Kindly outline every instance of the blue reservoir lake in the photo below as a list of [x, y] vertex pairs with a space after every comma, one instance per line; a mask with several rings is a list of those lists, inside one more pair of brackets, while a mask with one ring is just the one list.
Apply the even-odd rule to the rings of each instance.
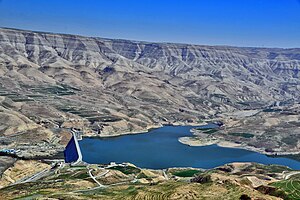
[[246, 150], [234, 148], [226, 148], [215, 145], [197, 147], [193, 147], [182, 144], [178, 141], [178, 137], [193, 136], [189, 129], [196, 128], [192, 126], [165, 126], [160, 128], [152, 130], [146, 133], [106, 138], [83, 138], [83, 140], [79, 141], [84, 161], [93, 164], [107, 164], [111, 162], [121, 163], [124, 162], [128, 162], [142, 168], [160, 169], [174, 167], [191, 167], [207, 169], [212, 168], [233, 162], [255, 162], [265, 164], [275, 164], [288, 166], [293, 169], [300, 170], [300, 162], [292, 159], [280, 157], [275, 158], [266, 156], [266, 155]]

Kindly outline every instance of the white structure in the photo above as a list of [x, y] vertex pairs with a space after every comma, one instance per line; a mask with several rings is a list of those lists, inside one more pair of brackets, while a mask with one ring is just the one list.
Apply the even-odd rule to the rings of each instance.
[[73, 163], [75, 165], [79, 163], [80, 162], [82, 162], [82, 155], [81, 151], [77, 138], [76, 133], [72, 131], [72, 133], [76, 147], [77, 152], [78, 156], [78, 157], [77, 161]]

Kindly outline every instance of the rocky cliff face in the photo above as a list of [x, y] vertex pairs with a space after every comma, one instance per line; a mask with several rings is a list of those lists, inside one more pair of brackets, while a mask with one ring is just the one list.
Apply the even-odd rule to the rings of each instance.
[[[0, 48], [1, 104], [5, 113], [17, 112], [16, 121], [21, 120], [25, 117], [33, 123], [38, 123], [45, 127], [50, 124], [57, 126], [74, 126], [74, 120], [80, 121], [84, 124], [88, 122], [90, 128], [104, 134], [145, 129], [151, 125], [156, 125], [160, 123], [198, 122], [202, 119], [216, 117], [225, 112], [244, 109], [261, 108], [276, 103], [294, 103], [300, 101], [300, 49], [258, 48], [244, 48], [220, 46], [208, 46], [181, 44], [155, 43], [84, 37], [80, 36], [35, 32], [0, 28]], [[7, 124], [3, 122], [2, 130], [11, 130]], [[27, 130], [23, 125], [18, 131]]]

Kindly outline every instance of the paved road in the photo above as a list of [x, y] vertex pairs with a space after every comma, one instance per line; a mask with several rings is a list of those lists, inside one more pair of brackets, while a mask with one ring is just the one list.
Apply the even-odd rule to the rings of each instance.
[[50, 171], [49, 169], [44, 169], [46, 170], [43, 170], [35, 174], [28, 178], [29, 177], [26, 177], [15, 182], [16, 183], [14, 183], [10, 185], [15, 185], [17, 184], [29, 182], [37, 180], [47, 175]]
[[300, 171], [296, 171], [287, 173], [286, 172], [285, 170], [283, 173], [283, 177], [286, 181], [287, 180], [292, 176], [298, 174], [300, 174]]
[[163, 171], [164, 178], [167, 180], [169, 180], [169, 179], [166, 173], [166, 169], [161, 170]]
[[106, 170], [106, 171], [94, 177], [96, 178], [101, 177], [105, 175], [110, 171], [108, 170]]
[[126, 181], [112, 184], [108, 185], [104, 185], [99, 182], [96, 178], [102, 177], [102, 176], [106, 175], [109, 171], [108, 169], [115, 166], [125, 166], [121, 164], [116, 164], [114, 163], [109, 165], [108, 166], [103, 168], [99, 168], [100, 170], [103, 169], [101, 170], [106, 170], [106, 171], [96, 176], [95, 177], [92, 173], [93, 169], [89, 169], [89, 171], [88, 172], [90, 177], [96, 182], [98, 186], [96, 187], [91, 188], [82, 190], [72, 191], [75, 192], [84, 192], [98, 189], [103, 188], [105, 188], [111, 186], [120, 185], [126, 183], [132, 182], [133, 183], [137, 181], [136, 177], [131, 181]]
[[[106, 186], [100, 183], [95, 177], [95, 175], [94, 177], [92, 173], [93, 169], [89, 169], [89, 171], [88, 172], [90, 177], [97, 183], [99, 187], [106, 187]], [[107, 173], [102, 173], [102, 176], [106, 174]]]

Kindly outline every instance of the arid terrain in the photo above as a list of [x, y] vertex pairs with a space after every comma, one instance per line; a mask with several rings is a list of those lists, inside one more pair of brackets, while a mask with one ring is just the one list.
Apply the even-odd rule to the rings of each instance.
[[276, 109], [272, 108], [260, 110], [254, 110], [240, 111], [232, 113], [225, 113], [222, 119], [224, 125], [219, 128], [201, 130], [196, 128], [192, 130], [194, 137], [185, 137], [178, 139], [183, 143], [192, 146], [201, 146], [211, 144], [217, 144], [226, 147], [234, 147], [246, 149], [259, 152], [270, 155], [295, 155], [299, 160], [300, 149], [300, 145], [299, 141], [300, 137], [300, 126], [299, 122], [300, 110], [300, 105], [288, 106], [277, 106]]
[[[299, 121], [300, 83], [299, 77], [300, 49], [243, 48], [220, 46], [205, 46], [182, 44], [154, 43], [86, 37], [79, 36], [36, 32], [1, 28], [0, 35], [0, 147], [20, 149], [19, 155], [25, 157], [54, 155], [62, 150], [69, 137], [68, 128], [73, 127], [84, 129], [84, 135], [110, 136], [143, 131], [166, 124], [198, 124], [212, 120], [223, 120], [227, 131], [251, 132], [262, 138], [268, 138], [268, 134], [285, 133], [272, 139], [295, 138], [282, 151], [293, 152], [299, 147]], [[268, 109], [277, 109], [278, 105], [284, 112], [259, 112]], [[248, 117], [247, 110], [253, 110], [260, 114]], [[281, 150], [272, 144], [266, 148]], [[289, 112], [291, 106], [293, 110]]]
[[18, 198], [23, 199], [102, 199], [160, 199], [222, 199], [227, 200], [240, 199], [242, 196], [258, 200], [264, 200], [287, 199], [296, 200], [300, 198], [300, 189], [299, 172], [293, 171], [286, 167], [273, 165], [267, 166], [251, 163], [233, 163], [210, 170], [204, 171], [199, 169], [185, 168], [175, 168], [163, 170], [157, 170], [141, 169], [130, 164], [126, 164], [122, 166], [111, 166], [89, 165], [74, 166], [64, 165], [49, 167], [45, 164], [41, 164], [40, 172], [38, 173], [39, 179], [32, 177], [32, 165], [37, 165], [36, 161], [24, 161], [21, 168], [20, 161], [10, 168], [0, 180], [4, 183], [10, 182], [15, 183], [10, 186], [0, 189], [1, 198], [8, 199]]
[[[0, 28], [0, 149], [17, 149], [16, 156], [0, 156], [1, 186], [13, 185], [0, 190], [1, 195], [13, 197], [31, 195], [44, 195], [48, 197], [71, 196], [81, 199], [95, 195], [100, 199], [119, 199], [121, 193], [128, 192], [128, 199], [161, 198], [165, 195], [174, 200], [185, 196], [219, 200], [225, 193], [227, 198], [238, 197], [244, 193], [258, 199], [276, 199], [275, 195], [264, 195], [266, 188], [256, 189], [262, 179], [253, 170], [254, 178], [235, 173], [235, 167], [229, 171], [218, 170], [216, 177], [213, 170], [204, 173], [212, 173], [210, 183], [191, 183], [186, 179], [177, 182], [176, 176], [168, 180], [158, 172], [152, 172], [140, 179], [138, 184], [115, 186], [113, 192], [110, 187], [100, 191], [87, 190], [96, 186], [94, 180], [89, 178], [87, 166], [80, 168], [50, 166], [44, 159], [62, 158], [62, 152], [70, 137], [70, 128], [78, 128], [87, 136], [105, 137], [143, 132], [165, 124], [180, 125], [196, 125], [211, 122], [222, 122], [222, 126], [216, 130], [193, 130], [194, 137], [180, 139], [183, 144], [196, 145], [218, 144], [222, 146], [234, 146], [274, 155], [292, 155], [299, 160], [300, 138], [300, 49], [266, 48], [194, 45], [188, 44], [155, 43], [28, 31], [4, 28]], [[117, 179], [123, 181], [134, 180], [134, 176], [122, 173], [115, 170], [104, 180], [111, 184]], [[279, 175], [285, 168], [273, 176], [267, 175], [268, 181], [262, 181], [266, 185], [275, 184], [273, 189], [283, 187], [285, 179]], [[22, 180], [39, 171], [52, 174], [45, 177], [33, 178], [34, 182]], [[300, 196], [296, 190], [288, 191], [281, 195]], [[30, 169], [22, 171], [18, 167], [28, 165]], [[205, 187], [207, 197], [201, 192]], [[62, 192], [58, 192], [57, 188], [63, 188]], [[271, 173], [263, 171], [264, 175]]]

